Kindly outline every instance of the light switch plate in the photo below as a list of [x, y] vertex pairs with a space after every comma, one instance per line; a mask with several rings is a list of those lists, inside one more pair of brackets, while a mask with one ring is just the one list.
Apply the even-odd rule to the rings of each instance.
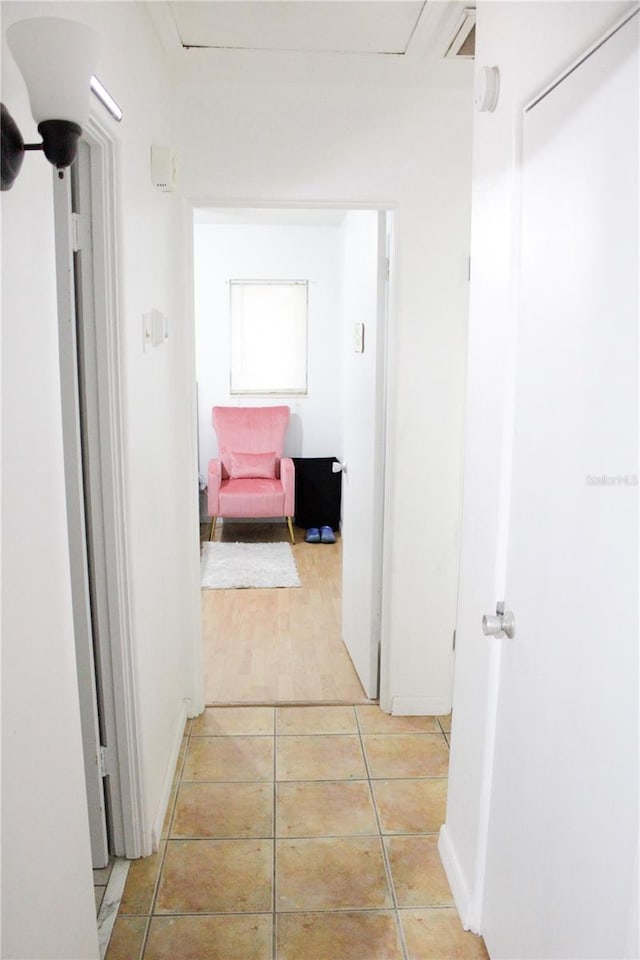
[[152, 313], [145, 313], [142, 318], [143, 320], [143, 349], [145, 353], [150, 351], [152, 347]]
[[152, 347], [156, 347], [165, 342], [168, 338], [168, 319], [158, 309], [152, 309], [150, 312], [143, 314], [143, 346], [144, 352], [150, 351]]
[[152, 342], [153, 346], [158, 346], [164, 342], [167, 338], [166, 323], [166, 319], [160, 311], [154, 308], [151, 312]]

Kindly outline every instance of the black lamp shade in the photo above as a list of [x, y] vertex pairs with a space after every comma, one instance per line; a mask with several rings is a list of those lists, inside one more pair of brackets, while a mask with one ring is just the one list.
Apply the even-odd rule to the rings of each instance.
[[82, 128], [74, 122], [65, 120], [46, 120], [39, 123], [38, 131], [42, 137], [44, 154], [51, 164], [60, 169], [70, 166], [76, 157], [79, 137], [82, 133]]

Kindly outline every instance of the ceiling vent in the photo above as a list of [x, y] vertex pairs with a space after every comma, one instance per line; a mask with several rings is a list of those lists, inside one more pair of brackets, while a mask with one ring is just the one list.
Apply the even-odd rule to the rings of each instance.
[[451, 40], [444, 54], [445, 58], [454, 59], [474, 59], [475, 55], [475, 45], [476, 13], [475, 8], [466, 8], [463, 12], [462, 16], [455, 29]]

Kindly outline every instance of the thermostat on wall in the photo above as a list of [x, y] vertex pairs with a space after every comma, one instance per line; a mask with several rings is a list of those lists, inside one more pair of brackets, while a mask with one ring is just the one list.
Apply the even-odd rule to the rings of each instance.
[[153, 185], [164, 192], [172, 192], [174, 188], [175, 178], [175, 162], [170, 148], [156, 145], [152, 145], [151, 150], [151, 177]]

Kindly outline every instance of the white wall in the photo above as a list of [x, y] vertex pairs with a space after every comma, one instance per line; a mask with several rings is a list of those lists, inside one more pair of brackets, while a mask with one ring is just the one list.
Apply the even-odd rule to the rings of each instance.
[[[207, 477], [209, 458], [217, 456], [217, 443], [211, 423], [212, 405], [256, 405], [284, 403], [291, 407], [291, 418], [284, 451], [289, 457], [342, 456], [341, 395], [340, 385], [342, 356], [340, 302], [341, 260], [341, 232], [339, 226], [306, 226], [254, 224], [196, 224], [194, 231], [194, 266], [196, 334], [196, 366], [198, 385], [200, 473]], [[309, 281], [308, 346], [308, 395], [304, 397], [231, 397], [229, 386], [230, 343], [229, 279], [300, 279]]]
[[[7, 957], [77, 958], [81, 960], [98, 956], [80, 730], [67, 541], [59, 378], [51, 168], [37, 155], [27, 154], [21, 177], [11, 191], [2, 196], [2, 788], [2, 956]], [[24, 88], [3, 46], [2, 96], [22, 130], [30, 126], [30, 112]], [[42, 883], [44, 864], [55, 870], [55, 881]], [[69, 904], [76, 922], [69, 925]]]
[[[15, 958], [89, 958], [97, 955], [71, 616], [60, 411], [51, 170], [41, 155], [30, 153], [15, 187], [2, 198], [3, 450], [2, 548], [3, 552], [3, 956]], [[136, 670], [141, 728], [147, 848], [161, 816], [186, 698], [195, 696], [193, 653], [198, 631], [195, 413], [188, 405], [193, 360], [184, 286], [176, 281], [185, 264], [182, 210], [176, 197], [156, 193], [149, 181], [150, 143], [171, 141], [172, 92], [145, 11], [136, 4], [78, 3], [3, 3], [3, 27], [24, 16], [65, 15], [97, 27], [103, 50], [99, 74], [126, 111], [123, 124], [111, 126], [119, 147], [118, 207], [119, 221], [120, 334], [124, 377], [129, 546]], [[4, 47], [2, 65], [3, 100], [14, 114], [27, 141], [36, 139], [23, 82]], [[142, 313], [155, 305], [170, 317], [169, 343], [146, 355], [142, 349]], [[43, 882], [43, 864], [54, 865], [56, 882]]]
[[[503, 421], [513, 318], [511, 295], [515, 272], [512, 229], [516, 212], [512, 195], [514, 124], [519, 109], [604, 32], [630, 5], [613, 3], [527, 3], [491, 2], [478, 5], [476, 68], [497, 64], [501, 72], [500, 100], [495, 113], [476, 114], [474, 124], [473, 204], [472, 211], [472, 263], [463, 520], [455, 676], [453, 732], [446, 831], [449, 874], [464, 924], [481, 931], [484, 859], [490, 799], [496, 685], [499, 666], [497, 650], [481, 634], [481, 620], [504, 595], [505, 480], [509, 463], [503, 463], [502, 452], [509, 449]], [[617, 749], [614, 737], [610, 749]]]
[[[181, 179], [185, 192], [200, 202], [233, 201], [246, 206], [252, 201], [301, 202], [307, 205], [342, 202], [345, 206], [396, 204], [398, 256], [393, 285], [393, 328], [390, 358], [390, 414], [387, 459], [388, 481], [385, 522], [388, 579], [383, 624], [383, 664], [389, 680], [382, 693], [386, 706], [408, 704], [417, 712], [445, 712], [451, 703], [452, 635], [455, 622], [466, 335], [471, 99], [470, 91], [438, 92], [421, 84], [341, 83], [311, 76], [305, 81], [288, 79], [284, 69], [277, 76], [278, 55], [273, 54], [274, 79], [254, 81], [248, 70], [243, 81], [180, 86]], [[468, 65], [456, 65], [464, 74]]]
[[[126, 116], [116, 134], [121, 141], [119, 195], [121, 216], [120, 253], [122, 290], [121, 335], [126, 389], [127, 475], [130, 563], [141, 726], [144, 753], [147, 820], [155, 832], [148, 841], [156, 843], [171, 780], [186, 698], [193, 698], [197, 710], [199, 693], [194, 684], [194, 659], [200, 643], [198, 553], [197, 470], [195, 451], [195, 410], [192, 406], [193, 334], [188, 310], [189, 294], [183, 282], [186, 266], [185, 212], [179, 196], [159, 193], [150, 183], [149, 157], [151, 144], [172, 144], [173, 91], [144, 8], [116, 3], [97, 6], [96, 13], [109, 57], [100, 77], [120, 100]], [[142, 315], [154, 306], [168, 317], [169, 339], [146, 354], [142, 346]], [[93, 14], [94, 3], [87, 3], [86, 10]]]

